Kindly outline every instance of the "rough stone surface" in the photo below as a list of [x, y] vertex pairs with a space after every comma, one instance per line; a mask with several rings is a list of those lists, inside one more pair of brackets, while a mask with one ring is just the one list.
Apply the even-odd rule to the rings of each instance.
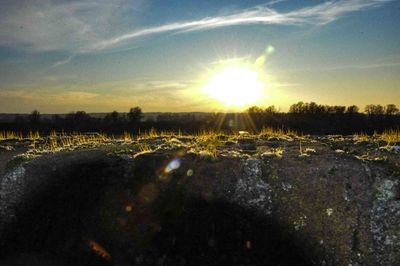
[[246, 159], [248, 160], [243, 160], [241, 168], [242, 168], [243, 173], [240, 179], [237, 181], [233, 201], [246, 208], [255, 209], [259, 212], [263, 214], [267, 215], [271, 214], [272, 209], [272, 205], [271, 192], [269, 185], [262, 179], [262, 161], [258, 159]]
[[372, 214], [371, 221], [371, 230], [374, 240], [374, 248], [376, 256], [383, 265], [395, 265], [400, 262], [400, 257], [397, 251], [400, 250], [400, 199], [396, 199], [399, 188], [399, 180], [394, 181], [386, 179], [381, 181], [377, 184], [378, 189], [371, 213]]
[[4, 175], [2, 179], [0, 179], [0, 218], [1, 216], [0, 225], [0, 236], [3, 233], [5, 225], [11, 223], [15, 218], [15, 213], [16, 209], [21, 203], [22, 198], [24, 191], [25, 182], [24, 178], [25, 174], [25, 169], [23, 165], [21, 165]]
[[[204, 158], [194, 145], [196, 138], [148, 141], [158, 149], [134, 155], [133, 151], [139, 151], [137, 144], [118, 146], [106, 146], [98, 149], [47, 154], [28, 162], [22, 162], [9, 169], [0, 179], [0, 236], [1, 241], [0, 262], [3, 257], [15, 262], [9, 253], [32, 262], [32, 257], [52, 261], [55, 257], [47, 258], [48, 254], [56, 254], [58, 258], [73, 258], [68, 262], [100, 260], [98, 265], [126, 265], [126, 261], [134, 261], [135, 265], [194, 265], [190, 258], [207, 265], [226, 265], [228, 257], [230, 265], [265, 265], [265, 259], [275, 261], [289, 256], [285, 253], [306, 250], [300, 257], [292, 257], [309, 262], [298, 265], [398, 265], [400, 257], [400, 154], [393, 150], [380, 148], [371, 143], [359, 143], [341, 135], [328, 137], [277, 139], [258, 139], [256, 147], [250, 151], [218, 141], [217, 156]], [[222, 242], [238, 254], [226, 257], [219, 254], [227, 254]], [[293, 265], [293, 260], [286, 260], [279, 265]], [[49, 252], [43, 255], [35, 245]], [[288, 244], [292, 250], [278, 248]], [[87, 257], [75, 257], [70, 254], [82, 254]], [[17, 253], [29, 250], [32, 254]], [[264, 236], [273, 234], [273, 240]], [[265, 251], [263, 245], [273, 250]], [[215, 258], [211, 262], [205, 258]], [[236, 141], [227, 139], [226, 143]]]

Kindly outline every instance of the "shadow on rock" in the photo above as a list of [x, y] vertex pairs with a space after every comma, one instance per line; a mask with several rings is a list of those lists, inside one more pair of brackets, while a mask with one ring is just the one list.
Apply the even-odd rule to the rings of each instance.
[[[314, 261], [318, 261], [315, 255], [303, 249], [301, 240], [293, 236], [285, 226], [278, 223], [273, 219], [263, 217], [241, 207], [223, 200], [206, 200], [185, 195], [184, 190], [171, 181], [167, 188], [160, 188], [157, 183], [145, 184], [136, 184], [140, 188], [133, 188], [135, 182], [122, 173], [118, 164], [105, 164], [82, 165], [67, 172], [68, 177], [62, 178], [64, 171], [53, 173], [58, 181], [47, 186], [31, 199], [18, 215], [17, 222], [8, 229], [6, 241], [1, 250], [0, 265], [310, 265]], [[157, 192], [157, 199], [150, 202], [148, 194]]]

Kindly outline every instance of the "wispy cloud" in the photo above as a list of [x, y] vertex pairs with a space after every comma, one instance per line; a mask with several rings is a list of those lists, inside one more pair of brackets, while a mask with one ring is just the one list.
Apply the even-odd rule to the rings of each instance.
[[123, 18], [129, 15], [134, 16], [137, 5], [140, 1], [116, 0], [112, 2], [108, 0], [88, 1], [62, 1], [44, 0], [30, 1], [25, 0], [19, 1], [5, 0], [1, 2], [0, 15], [0, 46], [20, 47], [26, 50], [35, 52], [58, 51], [76, 52], [81, 50], [94, 42], [100, 41], [115, 34], [121, 33], [128, 28], [129, 24]]
[[315, 67], [307, 68], [295, 69], [289, 70], [295, 72], [299, 71], [303, 72], [304, 71], [335, 71], [362, 70], [374, 69], [383, 68], [396, 68], [400, 67], [400, 62], [369, 62], [371, 63], [359, 64], [348, 64], [344, 65], [324, 66]]
[[53, 65], [53, 67], [57, 67], [68, 63], [76, 56], [76, 54], [72, 54], [74, 55], [71, 55], [66, 58], [56, 62]]
[[[238, 10], [226, 15], [217, 15], [193, 20], [179, 21], [148, 27], [138, 28], [136, 18], [144, 15], [139, 10], [143, 1], [137, 0], [117, 0], [113, 2], [103, 0], [86, 2], [76, 1], [63, 1], [39, 0], [34, 2], [26, 1], [6, 1], [0, 11], [0, 45], [18, 47], [32, 51], [65, 51], [71, 54], [78, 54], [92, 52], [98, 52], [122, 47], [127, 44], [131, 45], [132, 41], [157, 34], [168, 33], [180, 33], [203, 30], [208, 30], [230, 26], [259, 24], [260, 25], [324, 25], [350, 13], [380, 7], [393, 0], [335, 0], [284, 12], [277, 10], [277, 4], [286, 1], [282, 0], [273, 0], [268, 3], [248, 9]], [[73, 57], [68, 57], [56, 63], [53, 66], [59, 66], [69, 62]]]
[[257, 24], [272, 25], [304, 25], [308, 24], [315, 25], [321, 25], [329, 23], [349, 13], [379, 7], [392, 0], [340, 0], [338, 1], [330, 1], [313, 6], [299, 9], [284, 13], [281, 13], [276, 10], [271, 8], [271, 5], [258, 6], [254, 8], [245, 10], [229, 15], [223, 16], [209, 17], [198, 20], [177, 22], [137, 30], [95, 43], [87, 50], [101, 50], [106, 49], [127, 41], [150, 35], [171, 32], [186, 32], [200, 30], [212, 29], [229, 26]]
[[328, 68], [325, 69], [327, 70], [337, 70], [356, 69], [368, 69], [385, 68], [398, 67], [400, 66], [400, 62], [384, 62], [382, 63], [377, 63], [358, 65], [348, 65], [336, 66]]

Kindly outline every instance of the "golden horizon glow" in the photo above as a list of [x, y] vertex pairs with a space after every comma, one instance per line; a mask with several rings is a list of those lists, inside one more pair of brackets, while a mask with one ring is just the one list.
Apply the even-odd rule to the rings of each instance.
[[213, 75], [208, 79], [208, 83], [203, 88], [203, 92], [207, 94], [210, 97], [217, 100], [227, 106], [243, 107], [243, 106], [256, 103], [262, 96], [264, 87], [257, 72], [245, 66], [229, 66], [224, 68], [219, 72]]

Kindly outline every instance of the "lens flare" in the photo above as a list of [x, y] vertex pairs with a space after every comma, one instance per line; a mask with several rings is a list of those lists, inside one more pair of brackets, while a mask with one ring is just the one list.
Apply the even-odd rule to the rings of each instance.
[[169, 173], [179, 168], [181, 164], [180, 160], [178, 159], [173, 159], [166, 167], [164, 170], [165, 173]]

